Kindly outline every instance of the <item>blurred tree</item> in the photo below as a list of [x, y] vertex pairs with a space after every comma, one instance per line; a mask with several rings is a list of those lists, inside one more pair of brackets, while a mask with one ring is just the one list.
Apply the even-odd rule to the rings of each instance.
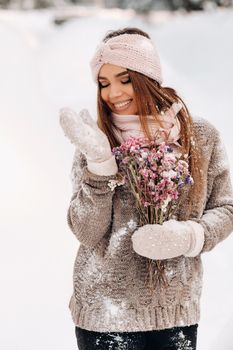
[[203, 10], [205, 1], [203, 0], [167, 0], [168, 6], [169, 4], [170, 9], [175, 10], [179, 10], [177, 9], [183, 8], [188, 11], [199, 10]]
[[135, 10], [137, 13], [145, 15], [149, 14], [150, 11], [153, 10], [155, 1], [151, 0], [126, 0], [125, 3], [127, 4], [127, 8], [131, 8]]
[[0, 8], [16, 8], [25, 9], [34, 8], [39, 9], [49, 7], [58, 7], [62, 2], [62, 5], [66, 5], [79, 4], [85, 6], [91, 6], [111, 8], [130, 9], [134, 9], [138, 13], [146, 16], [153, 10], [169, 9], [174, 11], [175, 10], [184, 9], [187, 11], [199, 10], [203, 10], [208, 9], [210, 4], [215, 7], [219, 6], [224, 7], [229, 7], [233, 5], [233, 0], [0, 0]]
[[50, 7], [54, 5], [53, 0], [34, 0], [34, 8], [36, 9], [40, 9]]
[[105, 0], [104, 3], [104, 7], [109, 8], [120, 8], [124, 9], [127, 8], [127, 1], [125, 0]]
[[0, 0], [0, 7], [3, 8], [8, 8], [8, 7], [10, 4], [10, 0]]
[[233, 5], [233, 1], [231, 0], [217, 0], [215, 1], [218, 6], [220, 6], [229, 7]]
[[184, 8], [188, 11], [198, 10], [202, 10], [204, 9], [204, 5], [205, 1], [201, 0], [184, 0]]

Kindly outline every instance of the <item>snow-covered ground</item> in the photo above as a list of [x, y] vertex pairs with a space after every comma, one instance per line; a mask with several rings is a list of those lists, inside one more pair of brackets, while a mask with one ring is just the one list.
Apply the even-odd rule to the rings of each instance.
[[[0, 11], [0, 40], [1, 46], [0, 63], [1, 127], [0, 132], [1, 186], [1, 266], [0, 344], [3, 350], [77, 349], [74, 328], [68, 308], [68, 302], [72, 292], [72, 268], [78, 243], [66, 224], [66, 213], [71, 195], [71, 184], [69, 178], [74, 148], [64, 137], [58, 122], [58, 109], [67, 105], [77, 110], [86, 107], [95, 115], [95, 86], [91, 79], [89, 61], [95, 47], [107, 30], [127, 26], [137, 26], [149, 32], [157, 45], [163, 64], [165, 85], [175, 87], [188, 104], [192, 113], [208, 119], [220, 129], [226, 145], [232, 170], [233, 170], [232, 135], [233, 47], [232, 43], [233, 21], [233, 10], [225, 10], [214, 12], [172, 16], [161, 13], [161, 20], [149, 22], [134, 17], [131, 12], [112, 11], [98, 11], [90, 16], [82, 16], [57, 27], [53, 25], [54, 11], [28, 12]], [[233, 234], [211, 252], [203, 255], [204, 267], [204, 282], [201, 319], [199, 330], [198, 350], [232, 350], [233, 306], [233, 260], [231, 252], [233, 248]]]

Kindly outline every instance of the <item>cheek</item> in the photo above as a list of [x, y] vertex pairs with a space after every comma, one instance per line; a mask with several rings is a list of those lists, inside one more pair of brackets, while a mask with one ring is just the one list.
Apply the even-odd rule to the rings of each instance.
[[132, 86], [131, 84], [127, 86], [127, 93], [130, 97], [135, 98], [135, 94]]
[[101, 94], [102, 99], [105, 101], [107, 101], [107, 97], [108, 95], [106, 90], [104, 89], [102, 89], [100, 94]]

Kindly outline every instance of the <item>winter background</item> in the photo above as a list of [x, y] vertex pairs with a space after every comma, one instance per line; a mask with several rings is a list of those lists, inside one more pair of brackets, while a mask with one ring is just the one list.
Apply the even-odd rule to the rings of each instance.
[[[193, 115], [198, 115], [207, 119], [219, 129], [227, 149], [230, 165], [233, 172], [232, 135], [233, 122], [232, 103], [233, 79], [233, 12], [232, 8], [210, 8], [202, 12], [170, 12], [162, 9], [146, 16], [142, 14], [136, 15], [133, 10], [107, 9], [93, 7], [55, 8], [22, 11], [14, 7], [0, 10], [0, 63], [1, 127], [0, 132], [1, 186], [1, 254], [0, 345], [4, 350], [77, 349], [74, 328], [68, 307], [68, 303], [72, 292], [72, 268], [79, 243], [66, 224], [66, 214], [71, 196], [70, 173], [74, 148], [64, 136], [59, 124], [58, 112], [61, 107], [68, 106], [78, 111], [86, 106], [95, 118], [96, 112], [96, 88], [89, 69], [89, 61], [97, 44], [107, 30], [128, 26], [138, 26], [149, 33], [158, 47], [163, 65], [165, 85], [174, 87], [186, 101]], [[233, 308], [233, 260], [232, 256], [233, 240], [232, 234], [228, 239], [221, 243], [211, 252], [203, 254], [204, 276], [201, 316], [199, 327], [198, 350], [232, 350]], [[63, 23], [64, 18], [70, 19]]]

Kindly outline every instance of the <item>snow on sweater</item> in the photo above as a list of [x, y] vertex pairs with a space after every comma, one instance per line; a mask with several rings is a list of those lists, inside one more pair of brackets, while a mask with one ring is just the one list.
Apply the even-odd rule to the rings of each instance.
[[205, 156], [205, 161], [202, 168], [205, 182], [200, 201], [195, 204], [191, 213], [187, 219], [186, 204], [189, 196], [180, 204], [177, 220], [191, 219], [198, 222], [203, 226], [205, 233], [205, 241], [201, 254], [194, 258], [181, 256], [171, 259], [164, 260], [168, 286], [157, 285], [152, 294], [146, 281], [147, 275], [147, 258], [140, 256], [133, 250], [131, 237], [138, 224], [138, 217], [133, 196], [125, 186], [119, 186], [112, 191], [107, 182], [115, 176], [100, 176], [92, 174], [87, 170], [85, 157], [76, 150], [72, 167], [71, 178], [73, 186], [73, 193], [69, 207], [67, 216], [69, 227], [80, 242], [73, 270], [73, 293], [69, 302], [69, 306], [74, 324], [88, 330], [102, 332], [130, 332], [163, 329], [178, 326], [185, 326], [198, 323], [200, 318], [200, 300], [202, 288], [202, 267], [201, 256], [203, 252], [209, 251], [230, 234], [233, 229], [233, 196], [229, 170], [226, 155], [218, 132], [212, 124], [203, 119], [194, 119], [194, 126], [196, 141]]

